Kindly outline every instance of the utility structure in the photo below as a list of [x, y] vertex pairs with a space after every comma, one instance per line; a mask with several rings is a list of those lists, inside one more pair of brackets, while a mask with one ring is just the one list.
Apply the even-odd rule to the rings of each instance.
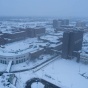
[[79, 31], [72, 30], [74, 31], [70, 31], [64, 32], [63, 37], [62, 51], [62, 58], [70, 59], [74, 57], [77, 57], [77, 61], [81, 60], [80, 59], [80, 52], [78, 51], [80, 51], [82, 47], [83, 35], [83, 31], [81, 31], [77, 30]]

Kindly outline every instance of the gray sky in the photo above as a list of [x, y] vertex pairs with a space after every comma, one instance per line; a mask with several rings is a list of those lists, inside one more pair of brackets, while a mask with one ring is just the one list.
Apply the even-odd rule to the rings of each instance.
[[0, 0], [0, 16], [54, 16], [69, 17], [88, 17], [88, 0]]

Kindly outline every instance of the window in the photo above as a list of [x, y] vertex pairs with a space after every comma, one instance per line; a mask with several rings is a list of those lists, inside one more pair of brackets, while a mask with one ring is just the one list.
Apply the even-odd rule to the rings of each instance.
[[17, 59], [16, 62], [17, 65], [19, 63]]
[[14, 63], [14, 61], [12, 61], [12, 66]]
[[19, 60], [19, 63], [21, 63], [21, 60]]
[[5, 63], [6, 65], [6, 60]]
[[2, 64], [2, 59], [1, 62]]
[[18, 59], [18, 57], [15, 58]]
[[4, 60], [2, 61], [3, 63], [4, 65]]

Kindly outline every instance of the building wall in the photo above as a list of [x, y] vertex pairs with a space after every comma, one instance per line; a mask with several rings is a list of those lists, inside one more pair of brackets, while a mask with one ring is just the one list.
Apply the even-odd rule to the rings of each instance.
[[45, 28], [41, 28], [35, 27], [37, 28], [29, 28], [25, 29], [27, 33], [28, 36], [32, 38], [35, 37], [39, 36], [37, 35], [45, 34], [45, 30], [46, 32]]
[[0, 38], [0, 45], [2, 45], [6, 44], [6, 40], [4, 38]]
[[13, 62], [13, 64], [18, 64], [26, 61], [31, 59], [31, 60], [35, 58], [37, 58], [42, 54], [44, 53], [44, 49], [39, 49], [41, 50], [38, 50], [34, 52], [30, 53], [32, 52], [29, 52], [24, 54], [12, 56], [4, 56], [0, 55], [0, 63], [7, 64], [8, 64], [11, 59]]
[[10, 33], [4, 33], [3, 37], [5, 38], [14, 39], [24, 37], [28, 36], [26, 35], [28, 34], [24, 31], [20, 31], [22, 32]]
[[71, 32], [65, 32], [63, 36], [63, 40], [62, 53], [62, 57], [65, 58], [70, 58], [74, 56], [74, 52], [77, 51], [81, 50], [82, 46], [83, 36], [83, 31], [73, 31]]
[[58, 28], [62, 26], [65, 26], [69, 25], [69, 20], [67, 19], [60, 19], [58, 20], [53, 20], [53, 28]]
[[42, 54], [44, 54], [44, 49], [43, 49], [36, 51], [32, 53], [30, 51], [31, 60], [35, 58], [37, 58]]
[[62, 25], [69, 25], [69, 20], [67, 19], [63, 19], [62, 21]]
[[84, 22], [79, 21], [77, 22], [76, 23], [76, 27], [86, 27], [86, 23]]
[[62, 48], [62, 58], [68, 58], [68, 53], [69, 41], [69, 32], [64, 32], [63, 37], [62, 43], [63, 41]]
[[[45, 28], [25, 28], [27, 29], [22, 29], [22, 31], [11, 33], [5, 33], [1, 36], [3, 37], [0, 37], [0, 44], [4, 44], [13, 42], [17, 41], [22, 40], [28, 37], [32, 38], [37, 37], [37, 36], [45, 33]], [[8, 40], [3, 39], [6, 38]]]
[[81, 50], [82, 46], [83, 38], [83, 31], [79, 31], [78, 33], [76, 32], [74, 36], [75, 40], [74, 38], [75, 42], [73, 43], [75, 43], [74, 48], [75, 46], [74, 50], [76, 51]]
[[59, 26], [58, 20], [53, 20], [53, 28], [58, 28]]
[[37, 35], [45, 34], [45, 28], [35, 28], [35, 37], [39, 36]]
[[2, 56], [1, 54], [0, 59], [0, 63], [7, 64], [8, 64], [10, 60], [12, 60], [14, 65], [15, 64], [16, 64], [24, 62], [28, 60], [29, 58], [30, 60], [30, 56], [29, 53], [27, 53], [25, 54], [13, 56]]

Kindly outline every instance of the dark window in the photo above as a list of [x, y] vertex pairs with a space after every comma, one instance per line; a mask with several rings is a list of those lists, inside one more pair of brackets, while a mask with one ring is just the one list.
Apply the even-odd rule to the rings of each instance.
[[16, 62], [17, 65], [19, 63], [17, 59]]

